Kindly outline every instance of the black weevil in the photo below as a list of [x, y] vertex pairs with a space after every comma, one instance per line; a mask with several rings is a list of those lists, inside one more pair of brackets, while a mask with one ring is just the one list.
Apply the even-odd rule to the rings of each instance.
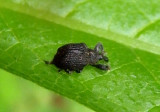
[[104, 56], [104, 54], [103, 47], [101, 43], [99, 43], [95, 46], [94, 50], [91, 49], [87, 47], [85, 43], [70, 43], [65, 45], [64, 45], [59, 48], [58, 49], [56, 54], [51, 62], [45, 61], [47, 65], [48, 64], [52, 64], [56, 65], [56, 66], [61, 69], [59, 70], [60, 72], [63, 68], [67, 73], [70, 73], [72, 71], [77, 71], [75, 72], [80, 73], [83, 68], [88, 64], [93, 66], [102, 70], [109, 70], [109, 66], [108, 65], [96, 64], [99, 60], [103, 60], [107, 62], [109, 61], [108, 58], [109, 57]]

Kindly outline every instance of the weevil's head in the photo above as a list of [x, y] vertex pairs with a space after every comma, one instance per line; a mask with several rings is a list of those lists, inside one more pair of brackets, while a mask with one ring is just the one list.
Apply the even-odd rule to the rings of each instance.
[[98, 43], [98, 45], [97, 43], [94, 49], [95, 50], [89, 49], [88, 48], [89, 60], [89, 64], [92, 64], [93, 65], [97, 63], [98, 61], [104, 59], [102, 60], [108, 61], [108, 59], [105, 55], [104, 57], [104, 52], [103, 47], [101, 43]]

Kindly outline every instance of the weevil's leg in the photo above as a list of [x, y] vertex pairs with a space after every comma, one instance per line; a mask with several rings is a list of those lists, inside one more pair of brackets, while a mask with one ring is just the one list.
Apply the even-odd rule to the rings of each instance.
[[101, 52], [100, 53], [103, 51], [103, 47], [101, 43], [99, 43], [95, 46], [94, 50], [97, 52]]
[[109, 70], [110, 69], [108, 65], [106, 66], [107, 65], [98, 64], [94, 65], [91, 65], [102, 70]]
[[101, 55], [99, 55], [98, 58], [99, 60], [103, 60], [102, 59], [107, 62], [109, 61], [108, 57]]
[[69, 74], [71, 74], [71, 71], [67, 69], [65, 69], [65, 72]]
[[104, 56], [103, 57], [104, 61], [108, 62], [109, 61], [108, 57]]
[[63, 69], [59, 69], [58, 72], [61, 72], [62, 70]]
[[103, 58], [103, 56], [102, 55], [98, 55], [98, 60], [102, 60]]
[[76, 70], [77, 73], [81, 73], [82, 70]]
[[45, 64], [50, 64], [50, 62], [49, 61], [45, 61], [44, 59]]
[[72, 72], [73, 71], [68, 71], [68, 74], [71, 74]]

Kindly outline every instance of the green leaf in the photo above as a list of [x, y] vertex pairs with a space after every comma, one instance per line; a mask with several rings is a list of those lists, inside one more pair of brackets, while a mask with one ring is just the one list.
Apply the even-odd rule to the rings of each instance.
[[[28, 0], [0, 0], [0, 67], [14, 74], [18, 75], [34, 82], [44, 87], [54, 91], [62, 95], [66, 96], [87, 106], [98, 112], [117, 112], [125, 111], [129, 112], [142, 111], [150, 111], [159, 110], [160, 102], [160, 69], [160, 44], [159, 29], [160, 23], [159, 19], [160, 5], [158, 0], [147, 1], [137, 0], [132, 1], [122, 0], [100, 0], [102, 1], [94, 0], [90, 1], [78, 0]], [[64, 72], [57, 73], [58, 68], [54, 66], [45, 64], [43, 60], [51, 60], [59, 47], [69, 42], [84, 42], [91, 48], [93, 48], [97, 42], [101, 42], [104, 46], [105, 51], [107, 51], [110, 61], [111, 71], [107, 72], [99, 70], [90, 66], [86, 66], [80, 74], [74, 73], [69, 75]]]

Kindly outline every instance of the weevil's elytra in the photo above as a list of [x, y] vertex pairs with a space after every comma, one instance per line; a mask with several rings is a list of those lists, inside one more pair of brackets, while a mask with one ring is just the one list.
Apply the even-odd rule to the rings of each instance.
[[54, 57], [52, 61], [50, 62], [46, 61], [45, 60], [46, 64], [53, 64], [59, 68], [60, 70], [58, 71], [64, 70], [68, 73], [70, 73], [72, 71], [77, 71], [75, 72], [79, 73], [83, 70], [84, 66], [89, 65], [93, 66], [102, 70], [109, 70], [109, 66], [107, 65], [98, 64], [96, 63], [100, 60], [103, 60], [107, 62], [109, 61], [108, 57], [104, 56], [104, 53], [102, 44], [100, 43], [97, 44], [94, 49], [91, 49], [87, 47], [85, 43], [72, 43], [64, 45], [59, 48], [58, 48], [57, 52]]

